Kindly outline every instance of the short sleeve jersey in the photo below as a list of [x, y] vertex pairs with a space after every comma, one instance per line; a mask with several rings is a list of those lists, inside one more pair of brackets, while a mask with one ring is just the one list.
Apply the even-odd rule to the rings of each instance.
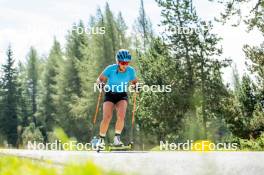
[[102, 74], [108, 79], [107, 84], [110, 89], [110, 91], [115, 92], [127, 92], [127, 87], [130, 81], [135, 80], [136, 78], [136, 73], [134, 68], [130, 66], [128, 66], [124, 72], [119, 72], [118, 69], [118, 65], [116, 64], [112, 64], [114, 65], [110, 65], [105, 68]]

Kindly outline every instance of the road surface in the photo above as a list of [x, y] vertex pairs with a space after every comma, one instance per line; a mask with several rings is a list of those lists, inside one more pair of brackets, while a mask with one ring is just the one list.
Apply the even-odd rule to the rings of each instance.
[[80, 164], [90, 160], [101, 167], [106, 170], [115, 170], [131, 174], [148, 175], [158, 175], [162, 174], [167, 175], [173, 175], [177, 174], [182, 175], [236, 175], [264, 175], [264, 152], [190, 152], [104, 152], [98, 153], [94, 152], [74, 151], [50, 151], [28, 150], [0, 149], [0, 153], [43, 160], [50, 160], [57, 164], [63, 165], [74, 162]]

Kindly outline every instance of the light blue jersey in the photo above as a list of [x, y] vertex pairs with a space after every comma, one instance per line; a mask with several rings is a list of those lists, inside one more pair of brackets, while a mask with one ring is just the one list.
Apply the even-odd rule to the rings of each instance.
[[113, 92], [127, 92], [127, 87], [130, 81], [135, 80], [136, 78], [136, 73], [134, 68], [128, 65], [125, 72], [119, 72], [118, 69], [118, 64], [112, 64], [114, 65], [110, 65], [105, 68], [102, 74], [106, 77], [107, 77], [108, 80], [106, 85], [109, 90]]

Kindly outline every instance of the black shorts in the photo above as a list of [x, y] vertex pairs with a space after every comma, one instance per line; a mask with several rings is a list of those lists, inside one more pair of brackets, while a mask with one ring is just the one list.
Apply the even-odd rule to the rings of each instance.
[[110, 92], [112, 91], [108, 92], [105, 93], [104, 102], [109, 101], [115, 104], [120, 101], [123, 100], [129, 101], [128, 100], [128, 96], [126, 92]]

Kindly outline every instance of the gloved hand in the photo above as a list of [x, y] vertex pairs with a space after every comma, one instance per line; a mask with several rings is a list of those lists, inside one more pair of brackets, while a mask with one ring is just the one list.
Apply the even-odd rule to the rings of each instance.
[[104, 88], [105, 84], [104, 82], [99, 82], [98, 85], [99, 89], [103, 90], [102, 89]]
[[133, 85], [133, 90], [134, 88], [135, 92], [141, 92], [139, 91], [143, 88], [142, 87], [140, 83], [137, 83]]

